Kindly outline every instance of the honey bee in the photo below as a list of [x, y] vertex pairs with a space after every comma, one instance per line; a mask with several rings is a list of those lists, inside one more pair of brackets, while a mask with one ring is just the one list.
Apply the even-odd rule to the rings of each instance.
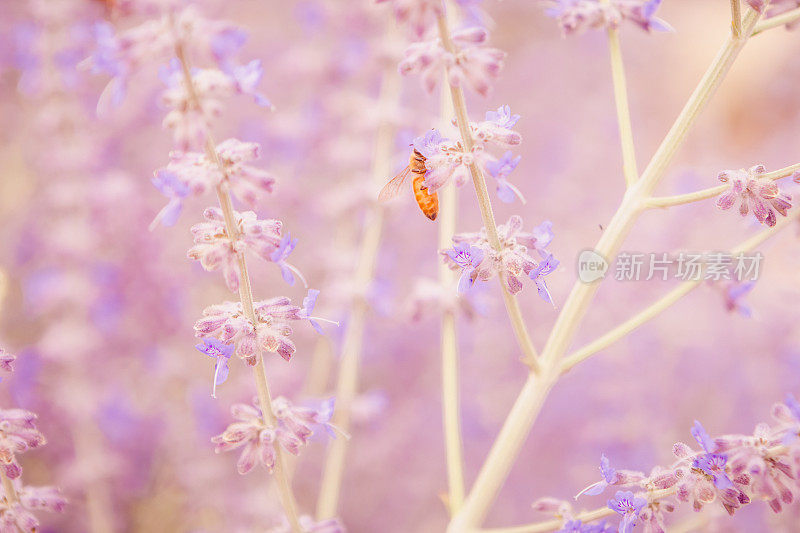
[[387, 201], [397, 196], [402, 190], [405, 182], [409, 175], [413, 174], [412, 187], [416, 201], [424, 215], [431, 220], [436, 220], [439, 209], [438, 194], [435, 192], [429, 193], [424, 183], [426, 168], [425, 164], [426, 158], [418, 151], [414, 149], [410, 157], [409, 164], [398, 174], [385, 185], [381, 191], [378, 198], [382, 202]]

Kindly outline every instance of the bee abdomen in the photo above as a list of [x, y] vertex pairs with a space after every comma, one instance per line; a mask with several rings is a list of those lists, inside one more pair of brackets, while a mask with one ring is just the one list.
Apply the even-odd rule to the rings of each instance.
[[424, 215], [431, 220], [435, 220], [437, 217], [439, 208], [438, 195], [437, 193], [429, 193], [424, 186], [425, 173], [416, 172], [413, 181], [413, 187], [415, 198]]

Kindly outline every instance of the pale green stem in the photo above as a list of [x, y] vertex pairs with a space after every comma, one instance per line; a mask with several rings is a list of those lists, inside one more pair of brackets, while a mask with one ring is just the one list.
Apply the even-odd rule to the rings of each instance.
[[621, 143], [623, 162], [623, 172], [626, 183], [629, 188], [638, 178], [638, 173], [630, 114], [625, 72], [620, 45], [619, 30], [612, 27], [607, 30], [616, 110]]
[[[594, 354], [606, 348], [657, 316], [701, 284], [703, 280], [701, 275], [700, 279], [684, 281], [659, 300], [631, 318], [590, 343], [564, 358], [561, 364], [561, 372], [565, 373]], [[798, 211], [791, 216], [780, 220], [773, 228], [763, 231], [740, 244], [729, 252], [732, 256], [751, 251], [758, 246], [797, 219], [800, 214]]]
[[[462, 509], [451, 521], [448, 533], [467, 531], [481, 525], [513, 465], [547, 396], [560, 375], [559, 360], [564, 354], [578, 329], [599, 286], [599, 282], [587, 284], [578, 281], [574, 286], [559, 316], [542, 353], [540, 374], [529, 376], [521, 391], [483, 465]], [[659, 147], [639, 180], [627, 191], [619, 208], [595, 247], [595, 251], [604, 257], [611, 257], [616, 253], [633, 226], [643, 208], [643, 204], [662, 177], [698, 116], [723, 80], [756, 24], [760, 15], [751, 9], [743, 19], [743, 35], [741, 39], [728, 38]]]
[[[363, 296], [359, 296], [353, 304], [343, 342], [336, 391], [336, 406], [332, 422], [345, 433], [349, 431], [352, 403], [358, 393], [358, 372], [362, 355], [364, 330], [370, 306]], [[341, 437], [330, 442], [324, 466], [316, 513], [319, 520], [336, 516], [343, 476], [347, 447], [347, 438]], [[365, 221], [360, 254], [355, 275], [356, 291], [366, 291], [372, 281], [380, 243], [385, 211], [381, 205], [375, 204], [370, 210]], [[391, 123], [383, 122], [377, 132], [371, 179], [376, 183], [384, 183], [390, 175], [395, 129]], [[400, 89], [400, 80], [395, 68], [390, 68], [384, 73], [379, 100], [383, 106], [392, 105], [398, 101]]]
[[732, 34], [734, 38], [740, 38], [741, 34], [741, 5], [740, 0], [730, 0], [731, 4], [732, 24]]
[[[565, 519], [556, 519], [547, 521], [518, 526], [503, 528], [477, 529], [470, 530], [470, 533], [543, 533], [556, 531], [564, 527]], [[588, 511], [582, 512], [575, 515], [573, 519], [587, 523], [617, 514], [607, 506]], [[653, 502], [673, 495], [677, 490], [677, 484], [671, 488], [653, 491], [647, 494], [648, 502]]]
[[[509, 291], [501, 279], [500, 283], [503, 291], [504, 301], [514, 332], [523, 353], [523, 360], [531, 369], [534, 373], [538, 373], [540, 369], [539, 359], [521, 312], [518, 301]], [[502, 250], [502, 244], [500, 240], [485, 179], [481, 169], [476, 163], [472, 163], [469, 168], [476, 194], [481, 215], [489, 244], [497, 251]], [[450, 85], [450, 91], [455, 115], [461, 138], [464, 151], [470, 153], [474, 145], [470, 129], [464, 94], [462, 88]], [[438, 20], [439, 35], [443, 45], [448, 52], [456, 53], [457, 51], [450, 35], [446, 17], [440, 16]]]
[[800, 8], [795, 8], [779, 15], [770, 17], [758, 23], [755, 28], [752, 35], [757, 35], [767, 30], [781, 26], [800, 20]]
[[[276, 459], [274, 469], [274, 473], [280, 500], [293, 533], [300, 533], [304, 531], [299, 522], [297, 506], [286, 472], [284, 455], [280, 446], [275, 446]], [[272, 406], [264, 365], [263, 354], [260, 350], [255, 364], [252, 368], [256, 384], [260, 407], [264, 418], [264, 423], [269, 426], [275, 426], [276, 420]], [[254, 326], [258, 323], [254, 308], [251, 282], [244, 253], [240, 251], [237, 255], [240, 271], [239, 295], [244, 314]], [[223, 214], [228, 237], [234, 242], [239, 238], [239, 229], [236, 223], [227, 181], [223, 180], [216, 188], [219, 204]], [[195, 109], [201, 109], [200, 101], [196, 94], [189, 64], [182, 45], [178, 44], [176, 48], [176, 55], [181, 64], [185, 86]], [[210, 131], [206, 131], [205, 151], [207, 158], [218, 166], [223, 175], [227, 178], [227, 170], [216, 152], [216, 144]]]
[[[463, 466], [464, 464], [460, 417], [459, 366], [456, 326], [456, 309], [447, 308], [442, 311], [441, 324], [442, 383], [442, 410], [448, 485], [448, 510], [451, 515], [455, 514], [463, 504], [465, 489]], [[438, 239], [439, 249], [446, 249], [452, 245], [452, 238], [456, 230], [457, 214], [457, 192], [455, 186], [451, 185], [442, 189], [439, 195], [440, 209]], [[454, 291], [456, 283], [454, 273], [445, 262], [439, 261], [439, 281], [445, 293]], [[441, 107], [442, 123], [447, 122], [452, 114], [451, 98], [448, 91], [443, 90]]]
[[[729, 183], [689, 193], [674, 196], [658, 197], [651, 197], [644, 201], [647, 208], [663, 208], [685, 204], [703, 200], [717, 196], [728, 190], [732, 185]], [[772, 180], [776, 180], [790, 176], [800, 171], [800, 163], [771, 172], [763, 174], [761, 177]]]

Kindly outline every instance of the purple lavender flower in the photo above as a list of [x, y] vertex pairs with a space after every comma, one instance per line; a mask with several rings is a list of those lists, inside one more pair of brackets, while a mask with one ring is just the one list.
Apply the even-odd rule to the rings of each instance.
[[275, 263], [280, 267], [283, 279], [290, 285], [294, 285], [295, 281], [293, 271], [296, 272], [298, 270], [286, 263], [286, 259], [297, 245], [298, 239], [291, 239], [291, 234], [287, 231], [276, 248], [270, 255], [270, 260]]
[[543, 278], [554, 271], [559, 266], [560, 262], [550, 253], [545, 259], [539, 262], [538, 266], [529, 272], [529, 277], [534, 281], [537, 287], [538, 293], [541, 298], [548, 303], [553, 303], [549, 290], [544, 279]]
[[181, 181], [176, 173], [166, 170], [157, 171], [155, 177], [151, 180], [153, 184], [169, 201], [156, 216], [150, 226], [151, 230], [159, 223], [168, 227], [173, 226], [177, 221], [182, 211], [183, 205], [183, 200], [189, 195], [190, 191], [188, 185]]
[[717, 444], [708, 434], [699, 422], [696, 420], [690, 432], [705, 451], [705, 455], [695, 458], [692, 464], [693, 467], [699, 469], [711, 478], [715, 486], [719, 489], [725, 489], [734, 488], [733, 484], [727, 475], [725, 469], [728, 459], [728, 455], [715, 453], [718, 448]]
[[324, 335], [324, 331], [319, 323], [319, 321], [327, 322], [338, 326], [339, 322], [318, 317], [312, 315], [320, 291], [315, 289], [309, 289], [306, 296], [303, 301], [303, 307], [300, 313], [301, 317], [306, 318], [318, 333]]
[[501, 159], [487, 162], [485, 166], [490, 175], [495, 178], [497, 185], [497, 194], [499, 199], [506, 203], [512, 203], [518, 197], [525, 204], [525, 199], [517, 188], [508, 182], [507, 178], [512, 171], [516, 168], [521, 159], [521, 155], [515, 157], [511, 151], [506, 151]]
[[260, 60], [253, 60], [244, 65], [230, 67], [227, 72], [234, 80], [237, 91], [241, 94], [252, 96], [256, 104], [262, 107], [273, 108], [272, 104], [264, 95], [257, 91], [256, 87], [260, 82], [263, 76], [263, 69]]
[[520, 119], [520, 115], [512, 114], [509, 105], [499, 107], [496, 111], [490, 111], [486, 112], [484, 121], [477, 123], [470, 123], [470, 127], [476, 141], [482, 144], [494, 145], [502, 147], [509, 147], [518, 145], [522, 142], [522, 138], [520, 134], [512, 129]]
[[531, 233], [532, 239], [530, 245], [535, 249], [544, 257], [549, 254], [545, 249], [552, 241], [554, 237], [554, 233], [552, 229], [553, 224], [552, 221], [546, 220], [534, 228]]
[[610, 485], [618, 485], [636, 483], [646, 478], [642, 472], [627, 470], [617, 470], [612, 467], [608, 458], [604, 454], [601, 455], [600, 468], [603, 479], [589, 486], [576, 495], [576, 499], [582, 495], [597, 495], [601, 493]]
[[434, 128], [435, 129], [428, 130], [424, 136], [416, 137], [412, 143], [413, 148], [418, 151], [427, 158], [431, 157], [439, 150], [439, 146], [447, 139], [443, 139], [439, 130]]
[[609, 508], [622, 516], [622, 520], [618, 529], [618, 533], [630, 533], [633, 529], [639, 516], [640, 511], [648, 503], [645, 498], [635, 496], [633, 492], [627, 491], [618, 491], [613, 499], [608, 500]]
[[511, 114], [510, 107], [508, 104], [500, 107], [495, 111], [490, 111], [486, 112], [485, 119], [487, 122], [491, 122], [495, 124], [499, 127], [509, 129], [514, 127], [521, 117], [516, 114]]
[[229, 372], [229, 360], [233, 353], [235, 347], [231, 344], [226, 344], [214, 338], [204, 338], [202, 342], [196, 345], [195, 348], [209, 356], [216, 359], [214, 367], [214, 380], [212, 390], [212, 397], [216, 398], [216, 386], [224, 383], [228, 376]]
[[609, 459], [603, 454], [601, 454], [600, 469], [603, 479], [600, 481], [591, 485], [579, 493], [576, 497], [577, 498], [584, 494], [589, 495], [597, 495], [602, 493], [608, 485], [615, 483], [618, 479], [617, 472], [613, 467], [611, 467]]
[[711, 477], [715, 486], [719, 489], [725, 489], [734, 488], [733, 483], [727, 475], [725, 469], [727, 462], [727, 456], [723, 454], [712, 454], [708, 453], [700, 457], [694, 459], [692, 466], [701, 470]]
[[467, 292], [473, 285], [475, 281], [477, 273], [477, 268], [483, 260], [484, 256], [483, 250], [466, 242], [461, 242], [454, 245], [452, 249], [445, 250], [444, 252], [457, 266], [461, 267], [462, 271], [458, 284], [458, 292], [463, 293]]
[[690, 432], [701, 447], [708, 453], [714, 453], [718, 446], [705, 430], [699, 421], [695, 421], [693, 426]]

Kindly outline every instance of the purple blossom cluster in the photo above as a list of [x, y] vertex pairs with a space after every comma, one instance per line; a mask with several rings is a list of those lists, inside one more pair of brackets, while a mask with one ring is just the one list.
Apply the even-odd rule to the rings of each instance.
[[[553, 303], [544, 278], [556, 269], [559, 263], [546, 248], [553, 239], [552, 223], [547, 220], [529, 232], [524, 231], [521, 217], [514, 215], [504, 224], [498, 226], [501, 248], [497, 251], [489, 241], [484, 227], [478, 233], [460, 233], [453, 236], [454, 247], [440, 252], [445, 263], [452, 269], [461, 271], [458, 287], [459, 292], [466, 292], [478, 281], [488, 281], [497, 275], [512, 295], [518, 293], [523, 287], [520, 277], [526, 276], [535, 282], [540, 297], [548, 303]], [[531, 255], [536, 251], [538, 258]]]
[[242, 448], [237, 464], [237, 469], [240, 474], [245, 474], [252, 470], [255, 465], [260, 463], [270, 472], [274, 470], [276, 459], [275, 447], [279, 446], [293, 455], [299, 455], [301, 448], [307, 444], [317, 428], [325, 430], [332, 437], [336, 436], [333, 426], [329, 423], [333, 410], [333, 399], [327, 400], [316, 408], [294, 406], [286, 398], [278, 397], [271, 402], [276, 421], [272, 422], [265, 418], [255, 398], [252, 405], [236, 404], [231, 407], [232, 415], [237, 421], [229, 425], [223, 433], [214, 437], [215, 451], [220, 453]]
[[37, 417], [33, 412], [21, 409], [1, 409], [0, 414], [0, 459], [6, 478], [15, 479], [21, 475], [22, 470], [17, 460], [17, 455], [46, 444], [45, 436], [36, 428], [35, 421]]
[[759, 223], [772, 227], [777, 223], [776, 212], [782, 216], [787, 216], [788, 209], [792, 207], [792, 196], [782, 191], [776, 182], [764, 176], [766, 169], [764, 165], [757, 165], [747, 169], [722, 171], [717, 178], [724, 183], [730, 183], [730, 189], [719, 197], [716, 204], [719, 209], [728, 210], [738, 201], [740, 216], [745, 217], [751, 212]]
[[412, 44], [405, 51], [404, 58], [399, 65], [400, 73], [404, 75], [413, 74], [421, 74], [424, 88], [431, 93], [446, 72], [448, 84], [457, 87], [466, 85], [484, 97], [488, 94], [492, 79], [497, 77], [502, 68], [505, 55], [503, 51], [485, 46], [489, 36], [486, 28], [474, 27], [456, 31], [452, 35], [452, 41], [455, 51], [448, 50], [439, 38]]
[[290, 299], [285, 297], [278, 297], [254, 303], [256, 321], [255, 325], [244, 313], [241, 302], [226, 302], [207, 307], [203, 312], [203, 317], [195, 323], [194, 327], [197, 338], [213, 337], [225, 344], [234, 346], [233, 353], [243, 359], [250, 365], [255, 365], [262, 350], [267, 352], [278, 353], [286, 362], [290, 360], [296, 349], [294, 344], [289, 337], [292, 332], [290, 321], [309, 320], [320, 320], [311, 316], [316, 295], [304, 300], [304, 308], [292, 305]]
[[[241, 280], [240, 257], [248, 249], [267, 262], [274, 259], [287, 269], [294, 269], [284, 262], [293, 247], [291, 239], [284, 241], [281, 236], [282, 223], [277, 220], [259, 220], [254, 212], [250, 211], [241, 213], [234, 211], [233, 216], [237, 231], [235, 239], [228, 235], [223, 213], [218, 207], [209, 207], [203, 213], [206, 222], [194, 224], [191, 229], [195, 245], [187, 251], [189, 259], [198, 260], [206, 271], [222, 270], [227, 287], [232, 291], [238, 291]], [[293, 276], [288, 280], [293, 283]]]
[[257, 91], [257, 86], [263, 76], [263, 70], [259, 61], [255, 60], [243, 66], [233, 67], [228, 73], [218, 69], [192, 69], [188, 79], [178, 60], [173, 57], [169, 69], [162, 68], [160, 76], [167, 88], [162, 95], [162, 105], [169, 110], [162, 123], [164, 128], [172, 131], [175, 144], [180, 149], [187, 149], [192, 146], [202, 146], [213, 120], [221, 115], [223, 110], [223, 100], [238, 94], [252, 95], [258, 105], [265, 107], [272, 107], [267, 98]]
[[[620, 516], [618, 533], [630, 533], [640, 523], [644, 532], [663, 533], [667, 531], [667, 516], [682, 504], [690, 504], [694, 512], [716, 502], [730, 515], [752, 502], [763, 501], [777, 514], [794, 502], [800, 476], [800, 403], [789, 393], [783, 403], [774, 404], [772, 411], [774, 425], [759, 423], [751, 435], [728, 435], [712, 438], [697, 420], [690, 431], [699, 446], [699, 451], [682, 442], [676, 443], [672, 449], [677, 461], [668, 467], [654, 467], [649, 475], [636, 471], [614, 469], [604, 454], [601, 458], [600, 468], [602, 479], [581, 491], [578, 495], [599, 495], [609, 487], [618, 488], [614, 497], [608, 500], [607, 509]], [[533, 504], [536, 511], [555, 515], [565, 521], [560, 533], [606, 531], [609, 525], [586, 523], [578, 519], [569, 502], [544, 497]], [[599, 519], [606, 513], [593, 513]]]
[[173, 226], [178, 218], [183, 207], [183, 201], [190, 195], [200, 196], [214, 190], [224, 183], [238, 200], [249, 206], [255, 206], [258, 198], [262, 193], [271, 193], [275, 180], [269, 173], [246, 163], [256, 160], [260, 157], [260, 146], [256, 143], [243, 142], [236, 139], [229, 139], [216, 146], [215, 160], [211, 161], [206, 154], [195, 152], [174, 152], [170, 154], [170, 163], [164, 168], [156, 171], [153, 183], [160, 192], [169, 198], [169, 202], [155, 218], [153, 225], [159, 222], [166, 226]]
[[484, 121], [469, 123], [473, 139], [472, 150], [466, 150], [462, 142], [443, 138], [438, 130], [432, 129], [424, 136], [416, 138], [413, 143], [414, 148], [426, 158], [425, 163], [426, 168], [425, 185], [429, 191], [434, 192], [451, 183], [459, 187], [469, 182], [472, 166], [477, 166], [495, 179], [497, 195], [504, 203], [511, 203], [518, 198], [524, 203], [524, 198], [521, 193], [508, 179], [509, 175], [517, 166], [521, 158], [508, 151], [498, 158], [492, 152], [493, 148], [507, 149], [520, 145], [522, 141], [521, 135], [513, 129], [521, 117], [510, 112], [510, 107], [506, 105], [486, 113]]
[[[0, 533], [14, 533], [21, 531], [27, 533], [35, 533], [41, 524], [33, 512], [37, 511], [62, 512], [68, 502], [55, 487], [46, 486], [42, 487], [23, 486], [21, 481], [22, 469], [17, 460], [17, 455], [46, 444], [45, 436], [35, 427], [36, 414], [24, 409], [0, 409], [0, 461], [2, 468], [0, 475], [3, 479], [2, 489], [3, 497], [0, 503]], [[0, 349], [0, 369], [7, 372], [13, 371], [13, 364], [17, 357]], [[13, 494], [8, 493], [13, 489]]]
[[562, 30], [565, 35], [581, 33], [589, 29], [618, 28], [625, 19], [647, 31], [671, 31], [672, 29], [666, 22], [654, 15], [663, 0], [548, 0], [546, 14], [557, 20]]
[[204, 59], [209, 59], [222, 66], [230, 66], [232, 57], [245, 42], [246, 37], [240, 29], [230, 23], [207, 18], [194, 6], [179, 8], [176, 4], [167, 8], [160, 17], [146, 21], [123, 31], [117, 31], [112, 24], [104, 22], [97, 23], [94, 30], [97, 47], [87, 62], [93, 72], [106, 74], [112, 77], [101, 98], [101, 106], [105, 101], [112, 105], [119, 105], [125, 96], [131, 79], [140, 69], [172, 59], [177, 45], [190, 49]]
[[55, 487], [31, 487], [15, 484], [16, 498], [10, 498], [3, 488], [3, 499], [0, 503], [0, 532], [5, 533], [36, 533], [40, 527], [40, 520], [34, 515], [35, 511], [62, 512], [65, 508], [68, 502]]

